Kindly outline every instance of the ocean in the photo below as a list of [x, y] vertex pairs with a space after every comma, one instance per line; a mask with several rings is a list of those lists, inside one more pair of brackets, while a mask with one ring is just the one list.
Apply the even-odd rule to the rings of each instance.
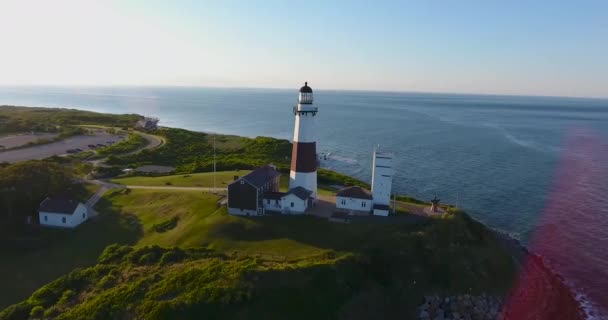
[[[371, 160], [374, 146], [393, 151], [395, 172], [393, 188], [397, 192], [428, 200], [436, 196], [443, 202], [457, 205], [485, 224], [508, 233], [544, 256], [555, 270], [562, 274], [587, 302], [605, 308], [608, 304], [608, 214], [608, 100], [596, 99], [544, 97], [343, 91], [315, 90], [315, 104], [319, 109], [317, 120], [318, 152], [330, 155], [321, 165], [367, 181], [371, 181]], [[200, 131], [247, 136], [268, 136], [292, 140], [294, 120], [292, 108], [297, 102], [297, 90], [151, 87], [0, 87], [0, 104], [51, 107], [64, 107], [112, 113], [136, 113], [160, 118], [160, 125]]]

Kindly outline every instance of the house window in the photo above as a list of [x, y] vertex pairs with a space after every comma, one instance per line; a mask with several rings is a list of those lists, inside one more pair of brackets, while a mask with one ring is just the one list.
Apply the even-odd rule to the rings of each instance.
[[366, 207], [366, 203], [364, 200], [361, 204], [362, 207]]
[[82, 215], [83, 220], [85, 218], [86, 216], [86, 215], [84, 212]]
[[275, 204], [278, 205], [279, 204], [279, 200], [275, 200]]
[[342, 206], [343, 205], [347, 204], [346, 203], [346, 202], [343, 198], [341, 201]]
[[64, 217], [62, 217], [62, 223], [66, 224], [64, 223], [66, 223], [66, 218]]
[[270, 199], [267, 199], [267, 204], [270, 204]]
[[44, 219], [45, 222], [48, 221], [48, 215], [47, 217], [45, 214]]
[[291, 207], [294, 207], [294, 202], [291, 202]]
[[241, 185], [244, 185], [245, 183], [244, 179], [243, 181], [242, 179], [240, 182]]

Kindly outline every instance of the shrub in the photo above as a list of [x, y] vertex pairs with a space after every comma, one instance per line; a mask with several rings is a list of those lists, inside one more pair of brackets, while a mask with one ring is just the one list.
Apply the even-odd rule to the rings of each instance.
[[153, 230], [159, 233], [167, 232], [168, 231], [175, 228], [178, 223], [179, 219], [178, 215], [160, 223], [156, 224], [153, 225]]
[[32, 308], [30, 312], [30, 317], [35, 318], [40, 318], [44, 313], [44, 308], [41, 306], [35, 306], [37, 307]]
[[186, 258], [187, 254], [181, 249], [175, 246], [172, 250], [167, 252], [163, 254], [160, 260], [160, 264], [163, 265], [179, 262]]
[[102, 264], [106, 264], [119, 263], [123, 258], [127, 254], [131, 252], [134, 248], [127, 246], [122, 246], [118, 244], [113, 244], [106, 247], [98, 259], [98, 263]]

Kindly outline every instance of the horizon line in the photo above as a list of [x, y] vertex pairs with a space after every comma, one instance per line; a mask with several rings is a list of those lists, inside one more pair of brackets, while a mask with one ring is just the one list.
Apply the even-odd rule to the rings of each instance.
[[[67, 88], [73, 87], [92, 88], [165, 88], [169, 87], [178, 88], [197, 88], [220, 89], [235, 89], [258, 90], [292, 90], [297, 91], [299, 87], [284, 87], [230, 86], [196, 85], [166, 84], [147, 84], [143, 85], [125, 84], [0, 84], [0, 87], [34, 87]], [[608, 100], [608, 95], [604, 96], [576, 96], [578, 95], [568, 96], [564, 95], [534, 94], [502, 93], [487, 93], [465, 92], [431, 91], [424, 91], [392, 90], [370, 89], [354, 89], [332, 88], [326, 89], [316, 89], [314, 90], [323, 91], [354, 92], [398, 93], [396, 94], [428, 94], [451, 95], [489, 96], [500, 97], [500, 96], [509, 97], [556, 98], [584, 99], [595, 100]]]

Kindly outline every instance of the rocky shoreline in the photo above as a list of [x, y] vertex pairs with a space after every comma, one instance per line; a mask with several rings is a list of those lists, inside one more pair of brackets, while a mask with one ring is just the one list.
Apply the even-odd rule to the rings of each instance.
[[424, 320], [495, 320], [558, 319], [581, 320], [586, 319], [585, 313], [577, 299], [575, 294], [565, 283], [563, 277], [553, 271], [544, 263], [543, 258], [531, 252], [517, 240], [506, 234], [496, 230], [492, 230], [502, 247], [509, 251], [517, 266], [518, 275], [512, 288], [506, 296], [480, 295], [476, 296], [467, 294], [450, 296], [426, 296], [417, 310], [417, 319]]

